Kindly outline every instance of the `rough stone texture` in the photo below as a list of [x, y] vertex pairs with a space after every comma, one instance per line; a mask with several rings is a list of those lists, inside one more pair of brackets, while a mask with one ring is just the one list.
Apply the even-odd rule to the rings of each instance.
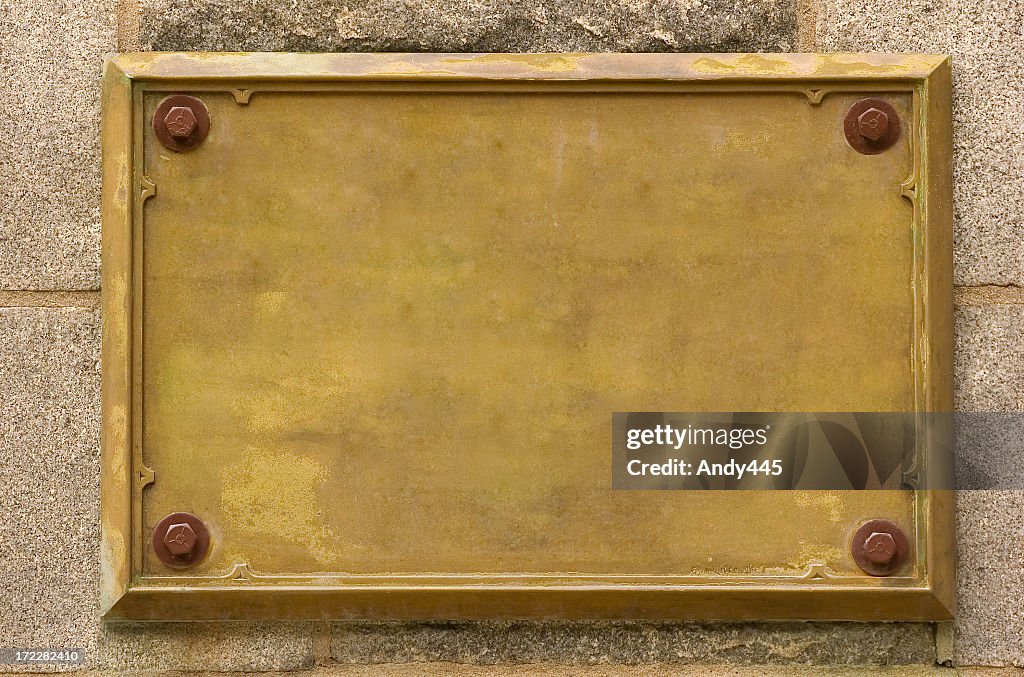
[[961, 305], [957, 307], [955, 377], [957, 410], [979, 412], [1024, 411], [1024, 304]]
[[955, 470], [956, 488], [962, 490], [992, 489], [1003, 490], [1024, 490], [1024, 466], [1020, 461], [1024, 456], [1024, 414], [1017, 412], [961, 412], [956, 416], [955, 425], [956, 466]]
[[339, 0], [251, 0], [143, 0], [140, 39], [149, 50], [342, 51], [520, 52], [525, 51], [787, 51], [794, 48], [796, 32], [796, 0], [555, 0], [367, 0], [353, 3]]
[[956, 222], [955, 252], [957, 261], [956, 278], [957, 284], [1024, 284], [1024, 184], [1018, 179], [1024, 169], [1024, 137], [1019, 133], [1024, 121], [1024, 3], [1019, 0], [982, 0], [973, 3], [956, 0], [818, 0], [818, 46], [821, 51], [942, 52], [951, 54], [954, 71], [955, 106], [954, 119]]
[[0, 596], [0, 647], [80, 647], [94, 653], [97, 605], [98, 543], [99, 411], [99, 314], [93, 309], [0, 309], [0, 434], [0, 554], [3, 592]]
[[300, 623], [173, 623], [108, 625], [101, 627], [97, 666], [105, 669], [138, 671], [175, 670], [190, 672], [198, 670], [238, 671], [297, 670], [314, 666], [312, 624]]
[[1001, 304], [982, 303], [978, 304], [962, 304], [957, 307], [957, 348], [955, 368], [957, 407], [962, 412], [957, 419], [957, 480], [959, 488], [982, 489], [1009, 489], [1024, 490], [1024, 465], [1019, 461], [1024, 455], [1024, 405], [1024, 303]]
[[482, 664], [516, 664], [552, 661], [573, 664], [701, 663], [750, 664], [890, 664], [935, 663], [935, 651], [931, 625], [924, 624], [806, 623], [726, 623], [716, 624], [628, 622], [500, 622], [350, 622], [334, 624], [331, 655], [339, 663], [358, 664], [433, 661]]
[[[953, 659], [957, 665], [1024, 666], [1024, 614], [1021, 607], [1024, 591], [1024, 495], [1022, 491], [963, 491], [958, 494], [958, 615], [954, 630]], [[1024, 304], [987, 304], [983, 305], [962, 305], [957, 308], [957, 340], [955, 365], [957, 406], [962, 411], [1024, 411]]]
[[967, 491], [958, 493], [958, 617], [956, 622], [953, 661], [958, 665], [1024, 666], [1024, 615], [1020, 602], [1024, 597], [1024, 523], [1020, 520], [1024, 510], [1024, 491]]
[[111, 0], [80, 2], [69, 0], [3, 0], [0, 18], [0, 160], [0, 289], [94, 289], [99, 287], [100, 218], [99, 213], [100, 179], [100, 71], [102, 54], [115, 51], [116, 39]]

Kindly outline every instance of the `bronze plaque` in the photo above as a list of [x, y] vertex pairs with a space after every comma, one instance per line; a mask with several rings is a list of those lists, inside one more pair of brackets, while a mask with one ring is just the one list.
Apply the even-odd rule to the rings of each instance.
[[[106, 64], [104, 109], [103, 608], [110, 619], [285, 618], [730, 618], [943, 619], [952, 615], [952, 497], [949, 491], [613, 491], [609, 448], [613, 411], [933, 412], [951, 409], [951, 293], [950, 75], [945, 57], [920, 55], [677, 55], [127, 54]], [[907, 563], [891, 576], [868, 576], [851, 555], [851, 540], [867, 520], [889, 520], [906, 534]]]

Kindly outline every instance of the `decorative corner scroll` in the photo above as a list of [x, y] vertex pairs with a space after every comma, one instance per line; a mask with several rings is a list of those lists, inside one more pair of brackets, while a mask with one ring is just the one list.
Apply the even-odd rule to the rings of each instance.
[[917, 173], [915, 167], [915, 172], [908, 178], [900, 184], [901, 196], [909, 200], [912, 204], [916, 206], [918, 197], [917, 192]]
[[823, 99], [832, 90], [826, 89], [811, 89], [810, 88], [802, 90], [802, 93], [807, 97], [808, 101], [811, 105], [819, 105]]
[[258, 578], [253, 574], [250, 571], [247, 563], [236, 563], [232, 569], [224, 578], [227, 580], [242, 582], [250, 582]]
[[808, 581], [814, 581], [833, 580], [843, 578], [822, 562], [815, 562], [810, 564], [800, 577], [801, 580]]
[[903, 473], [902, 480], [903, 488], [915, 490], [920, 489], [921, 480], [920, 482], [921, 473], [917, 466], [917, 459], [915, 458], [912, 466]]
[[250, 98], [255, 91], [251, 89], [245, 89], [237, 88], [229, 90], [229, 92], [232, 96], [236, 104], [241, 105], [248, 105], [250, 101]]
[[139, 192], [140, 204], [144, 204], [149, 199], [156, 196], [157, 188], [154, 182], [148, 177], [148, 176], [142, 175], [140, 182], [140, 187]]
[[155, 474], [153, 470], [140, 462], [139, 468], [136, 472], [136, 484], [137, 490], [141, 492], [145, 487], [151, 484], [155, 481]]

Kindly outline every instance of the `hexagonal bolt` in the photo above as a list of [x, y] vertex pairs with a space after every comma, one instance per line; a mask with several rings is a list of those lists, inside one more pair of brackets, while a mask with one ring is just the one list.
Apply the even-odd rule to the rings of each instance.
[[184, 556], [190, 554], [195, 546], [197, 539], [195, 532], [189, 524], [185, 523], [177, 523], [169, 526], [163, 538], [163, 543], [171, 554], [177, 556]]
[[174, 138], [180, 140], [184, 140], [189, 138], [197, 126], [197, 119], [191, 108], [180, 106], [171, 107], [164, 119], [164, 124], [167, 129], [169, 134]]
[[892, 534], [885, 532], [872, 532], [869, 537], [865, 540], [863, 547], [863, 551], [867, 560], [877, 565], [886, 565], [891, 563], [897, 552], [897, 546]]
[[889, 130], [890, 122], [887, 114], [876, 108], [870, 108], [857, 117], [858, 126], [857, 131], [861, 136], [871, 141], [876, 142], [885, 137]]

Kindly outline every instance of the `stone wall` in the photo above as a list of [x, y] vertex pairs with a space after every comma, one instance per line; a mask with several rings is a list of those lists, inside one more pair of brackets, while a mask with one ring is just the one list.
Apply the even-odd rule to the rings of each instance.
[[[99, 75], [102, 54], [121, 50], [474, 51], [940, 51], [952, 54], [955, 74], [957, 353], [957, 404], [962, 410], [1024, 410], [1024, 60], [1024, 4], [1019, 0], [559, 0], [40, 0], [2, 0], [0, 19], [0, 451], [0, 646], [85, 646], [93, 670], [351, 670], [356, 664], [379, 665], [374, 674], [401, 674], [399, 663], [435, 661], [430, 674], [479, 673], [472, 665], [506, 664], [503, 673], [526, 674], [525, 663], [547, 674], [576, 674], [565, 665], [710, 663], [726, 673], [738, 665], [917, 665], [912, 674], [939, 663], [957, 666], [1024, 666], [1024, 492], [962, 492], [958, 499], [959, 617], [954, 624], [432, 623], [311, 623], [164, 624], [103, 627], [97, 618], [99, 409]], [[594, 674], [626, 674], [630, 670], [609, 667]], [[761, 674], [763, 667], [734, 673]]]

